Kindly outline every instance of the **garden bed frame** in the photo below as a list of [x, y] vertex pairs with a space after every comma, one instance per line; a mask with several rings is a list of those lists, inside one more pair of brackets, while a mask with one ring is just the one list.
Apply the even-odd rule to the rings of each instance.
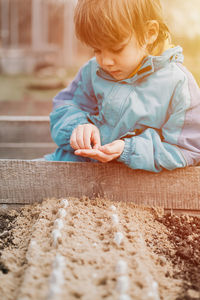
[[[117, 201], [131, 201], [138, 205], [156, 207], [162, 207], [177, 213], [181, 212], [198, 215], [200, 214], [200, 167], [191, 167], [158, 173], [153, 173], [141, 170], [133, 170], [120, 163], [86, 163], [64, 162], [55, 162], [35, 161], [20, 159], [13, 159], [12, 156], [16, 152], [23, 157], [24, 153], [19, 152], [20, 147], [26, 144], [31, 145], [29, 153], [26, 158], [30, 158], [30, 152], [34, 159], [35, 152], [38, 158], [43, 154], [50, 152], [44, 147], [37, 152], [38, 144], [47, 143], [48, 150], [51, 144], [51, 150], [55, 149], [55, 144], [52, 143], [49, 130], [49, 122], [48, 117], [6, 117], [0, 117], [0, 142], [1, 154], [7, 152], [8, 159], [0, 159], [0, 206], [17, 206], [39, 202], [46, 198], [54, 197], [59, 198], [72, 196], [73, 197], [81, 197], [83, 196], [94, 197], [98, 196], [107, 198]], [[3, 147], [7, 143], [7, 150]]]
[[56, 148], [56, 144], [52, 141], [50, 133], [49, 118], [48, 116], [0, 116], [0, 158], [11, 159], [32, 159], [40, 157], [48, 153], [52, 153]]

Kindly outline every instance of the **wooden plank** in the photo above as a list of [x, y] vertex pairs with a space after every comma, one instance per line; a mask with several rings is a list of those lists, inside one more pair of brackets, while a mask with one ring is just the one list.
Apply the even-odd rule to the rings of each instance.
[[0, 118], [0, 122], [6, 121], [13, 122], [19, 121], [22, 122], [32, 121], [33, 122], [37, 121], [41, 122], [45, 121], [48, 122], [49, 120], [49, 116], [17, 116], [5, 115], [1, 115]]
[[164, 171], [160, 173], [152, 173], [141, 170], [133, 170], [119, 163], [110, 163], [106, 164], [98, 163], [51, 162], [16, 160], [0, 160], [0, 203], [32, 203], [36, 201], [41, 201], [45, 198], [50, 197], [60, 198], [69, 196], [80, 197], [84, 195], [90, 197], [99, 195], [103, 197], [118, 201], [131, 201], [138, 205], [153, 206], [163, 207], [167, 209], [175, 209], [200, 211], [200, 167], [190, 167], [183, 169], [179, 169], [172, 171]]
[[44, 148], [53, 147], [56, 145], [53, 143], [0, 143], [0, 147], [3, 148], [24, 148], [22, 147], [29, 148]]
[[176, 215], [184, 215], [182, 214], [186, 215], [186, 214], [190, 216], [195, 216], [200, 217], [200, 210], [196, 210], [180, 209], [164, 209], [165, 213], [168, 213]]
[[19, 210], [24, 207], [25, 207], [26, 204], [0, 204], [0, 214], [5, 213], [7, 213], [12, 210]]
[[0, 142], [3, 143], [7, 143], [12, 142], [10, 143], [25, 142], [52, 142], [50, 131], [49, 122], [49, 117], [45, 116], [0, 116]]
[[49, 117], [45, 116], [0, 116], [0, 159], [33, 159], [45, 156], [45, 154], [54, 152], [57, 147], [55, 143], [52, 141], [50, 132], [49, 123]]
[[[178, 216], [185, 214], [183, 215], [195, 216], [200, 217], [200, 210], [194, 210], [176, 209], [170, 210], [172, 209], [164, 209], [164, 213], [170, 213], [174, 215], [180, 215]], [[19, 210], [23, 208], [27, 205], [33, 205], [31, 204], [26, 204], [28, 203], [20, 204], [9, 204], [11, 203], [4, 204], [0, 203], [0, 213], [7, 213], [12, 210]]]
[[0, 158], [3, 159], [33, 159], [43, 157], [45, 154], [54, 152], [55, 151], [57, 147], [55, 143], [0, 143]]

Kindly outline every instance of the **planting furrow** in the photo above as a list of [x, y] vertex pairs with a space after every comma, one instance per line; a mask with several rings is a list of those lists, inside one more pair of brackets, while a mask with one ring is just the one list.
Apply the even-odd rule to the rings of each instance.
[[34, 299], [45, 299], [48, 292], [48, 278], [51, 271], [51, 267], [56, 251], [52, 246], [52, 241], [51, 234], [55, 218], [56, 207], [57, 203], [52, 200], [49, 203], [44, 201], [41, 208], [41, 211], [37, 220], [33, 226], [33, 230], [31, 239], [28, 248], [26, 255], [27, 263], [27, 267], [24, 273], [22, 282], [17, 299], [21, 300]]
[[[89, 199], [84, 197], [79, 199], [75, 198], [63, 199], [47, 199], [35, 208], [37, 212], [31, 212], [34, 220], [28, 228], [29, 234], [24, 252], [24, 257], [19, 261], [23, 261], [25, 266], [21, 267], [18, 282], [20, 287], [14, 292], [6, 298], [4, 290], [0, 287], [6, 300], [67, 300], [95, 300], [176, 300], [176, 295], [180, 292], [182, 281], [173, 278], [172, 262], [160, 254], [161, 247], [173, 255], [173, 246], [167, 238], [167, 230], [164, 225], [156, 222], [153, 210], [148, 209], [136, 208], [129, 203], [116, 203], [103, 199]], [[11, 253], [7, 250], [2, 256], [2, 263], [6, 264], [5, 258]], [[4, 280], [10, 277], [5, 273]], [[23, 232], [26, 227], [23, 223]]]

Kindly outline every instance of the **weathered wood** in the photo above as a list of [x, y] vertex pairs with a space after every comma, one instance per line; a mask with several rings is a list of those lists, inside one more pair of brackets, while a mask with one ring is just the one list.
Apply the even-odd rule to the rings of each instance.
[[55, 143], [0, 143], [0, 158], [3, 159], [33, 159], [43, 157], [45, 154], [54, 152], [55, 151], [57, 147]]
[[179, 169], [172, 171], [164, 171], [158, 174], [147, 172], [140, 170], [133, 170], [119, 163], [110, 163], [106, 164], [98, 163], [51, 162], [16, 160], [0, 160], [0, 203], [18, 203], [18, 204], [38, 202], [48, 197], [65, 197], [69, 196], [80, 197], [84, 195], [90, 197], [99, 195], [117, 201], [131, 201], [138, 205], [155, 206], [163, 207], [167, 209], [174, 209], [200, 211], [200, 167], [190, 167], [183, 169]]
[[7, 213], [12, 210], [19, 210], [25, 207], [27, 204], [9, 204], [11, 203], [7, 204], [1, 204], [0, 202], [0, 214]]
[[164, 209], [165, 214], [169, 213], [175, 215], [182, 215], [182, 214], [186, 215], [186, 214], [190, 216], [195, 216], [200, 217], [200, 210], [196, 210], [180, 209]]
[[0, 116], [0, 143], [17, 143], [24, 142], [22, 143], [31, 142], [52, 142], [50, 131], [49, 122], [49, 117], [45, 116]]
[[33, 159], [45, 156], [45, 154], [54, 152], [57, 147], [51, 138], [49, 122], [49, 117], [43, 116], [0, 116], [0, 159]]

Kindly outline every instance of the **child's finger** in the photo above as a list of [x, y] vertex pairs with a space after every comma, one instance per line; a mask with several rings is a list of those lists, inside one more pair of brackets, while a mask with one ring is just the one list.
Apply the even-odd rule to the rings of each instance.
[[93, 149], [98, 149], [101, 145], [100, 135], [98, 130], [95, 130], [92, 132], [91, 141], [93, 145]]
[[84, 128], [83, 135], [84, 149], [89, 149], [93, 148], [91, 146], [91, 140], [92, 130], [90, 126], [85, 126]]
[[96, 151], [93, 149], [79, 149], [74, 152], [76, 154], [74, 155], [79, 155], [81, 156], [94, 158], [95, 157], [98, 155]]
[[72, 148], [76, 150], [77, 149], [79, 149], [79, 147], [76, 141], [76, 129], [74, 129], [71, 136], [70, 140], [70, 144]]
[[111, 154], [116, 153], [116, 151], [115, 146], [114, 146], [110, 144], [106, 144], [106, 145], [99, 147], [99, 150], [107, 154]]
[[102, 152], [96, 149], [79, 149], [74, 152], [77, 156], [78, 155], [86, 157], [94, 158], [96, 159], [97, 157], [97, 159], [103, 156], [104, 156], [106, 155]]
[[77, 128], [76, 133], [76, 143], [77, 143], [79, 147], [77, 148], [84, 149], [85, 147], [83, 139], [83, 135], [84, 127], [81, 125], [80, 124]]
[[88, 157], [93, 159], [98, 160], [101, 162], [107, 162], [113, 159], [112, 155], [108, 155], [96, 149], [79, 149], [75, 151], [75, 155], [83, 156], [84, 157]]
[[110, 155], [115, 154], [121, 154], [124, 148], [124, 142], [120, 140], [117, 140], [113, 141], [113, 142], [100, 147], [99, 146], [99, 150], [100, 150], [105, 153]]
[[94, 144], [96, 145], [93, 145], [93, 149], [99, 149], [99, 145], [98, 144]]

